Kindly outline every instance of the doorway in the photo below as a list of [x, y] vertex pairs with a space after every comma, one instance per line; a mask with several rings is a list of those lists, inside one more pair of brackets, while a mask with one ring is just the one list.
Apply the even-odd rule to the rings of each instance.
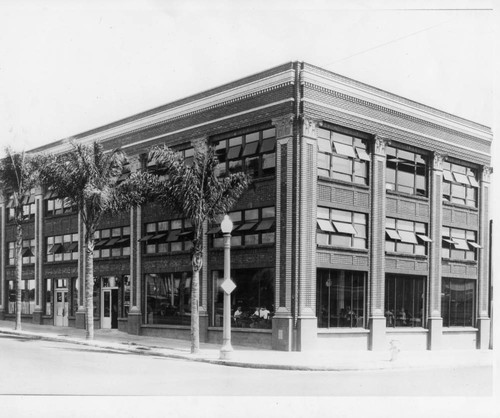
[[55, 305], [54, 326], [63, 326], [68, 327], [68, 290], [56, 290], [55, 295]]
[[118, 289], [114, 288], [114, 289], [107, 288], [102, 290], [102, 329], [118, 329]]

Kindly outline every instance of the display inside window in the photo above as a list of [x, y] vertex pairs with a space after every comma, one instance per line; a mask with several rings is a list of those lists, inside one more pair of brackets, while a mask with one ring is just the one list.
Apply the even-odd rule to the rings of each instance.
[[[231, 246], [244, 246], [264, 244], [273, 244], [275, 241], [275, 206], [269, 207], [255, 208], [239, 211], [230, 212], [229, 215], [233, 223], [233, 229], [231, 233]], [[211, 243], [214, 248], [222, 248], [224, 240], [220, 226], [220, 222], [211, 225], [207, 233], [212, 238]]]
[[442, 278], [441, 309], [444, 327], [474, 327], [474, 312], [475, 290], [475, 280], [448, 278]]
[[367, 151], [367, 143], [363, 139], [320, 128], [318, 131], [318, 156], [317, 165], [318, 175], [359, 184], [368, 184], [368, 176], [370, 156]]
[[317, 245], [333, 246], [364, 249], [367, 249], [367, 214], [341, 210], [324, 207], [317, 207]]
[[191, 282], [192, 272], [190, 271], [172, 273], [150, 274], [145, 274], [146, 304], [146, 324], [154, 324], [190, 325], [191, 312]]
[[443, 227], [442, 232], [442, 257], [447, 259], [462, 260], [467, 260], [472, 261], [477, 260], [477, 250], [482, 247], [477, 242], [477, 232], [475, 231], [459, 229], [457, 228]]
[[386, 146], [386, 189], [397, 192], [420, 196], [427, 196], [428, 192], [427, 165], [426, 159], [424, 155], [417, 152], [413, 152], [395, 148], [390, 146]]
[[460, 204], [472, 207], [477, 207], [478, 197], [478, 192], [479, 184], [477, 180], [477, 170], [454, 163], [447, 162], [443, 162], [443, 199], [448, 202]]
[[244, 171], [254, 178], [267, 176], [271, 176], [275, 174], [275, 158], [276, 138], [275, 129], [271, 128], [218, 141], [214, 143], [216, 154], [219, 160], [218, 173], [220, 176], [239, 171]]
[[[232, 326], [238, 328], [272, 329], [272, 318], [274, 314], [274, 293], [275, 271], [273, 268], [260, 268], [258, 269], [239, 269], [231, 270], [231, 279], [236, 284], [236, 288], [231, 294], [231, 310]], [[224, 293], [221, 287], [224, 279], [223, 271], [217, 270], [212, 272], [212, 303], [211, 326], [223, 327], [223, 297]]]
[[319, 269], [317, 272], [317, 315], [319, 328], [347, 328], [364, 327], [366, 322], [365, 309], [365, 291], [366, 273], [353, 271], [341, 270], [333, 270]]
[[427, 243], [432, 241], [427, 235], [427, 224], [399, 219], [390, 218], [386, 218], [386, 225], [385, 248], [386, 252], [392, 252], [419, 255], [427, 255]]
[[424, 313], [425, 301], [425, 278], [420, 276], [398, 275], [391, 274], [386, 276], [385, 283], [385, 306], [384, 308], [387, 327], [425, 327], [425, 317]]
[[[35, 279], [24, 280], [24, 278], [21, 282], [21, 315], [30, 315], [34, 313], [35, 307]], [[12, 314], [16, 314], [16, 282], [13, 280], [8, 280], [8, 302], [7, 313]]]

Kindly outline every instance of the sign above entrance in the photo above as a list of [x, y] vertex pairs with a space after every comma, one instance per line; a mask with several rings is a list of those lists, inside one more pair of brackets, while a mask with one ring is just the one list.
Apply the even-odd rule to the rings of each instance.
[[232, 292], [236, 287], [235, 283], [229, 278], [225, 280], [224, 281], [221, 286], [221, 287], [224, 291], [227, 294], [231, 294]]

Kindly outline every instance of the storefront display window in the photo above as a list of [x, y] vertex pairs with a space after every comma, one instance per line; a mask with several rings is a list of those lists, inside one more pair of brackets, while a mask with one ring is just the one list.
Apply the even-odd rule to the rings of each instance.
[[398, 275], [388, 274], [385, 280], [385, 309], [386, 325], [389, 327], [424, 327], [425, 323], [424, 313], [425, 299], [425, 278], [420, 276]]
[[444, 327], [470, 327], [474, 326], [474, 312], [475, 290], [475, 280], [448, 278], [442, 278], [441, 307]]

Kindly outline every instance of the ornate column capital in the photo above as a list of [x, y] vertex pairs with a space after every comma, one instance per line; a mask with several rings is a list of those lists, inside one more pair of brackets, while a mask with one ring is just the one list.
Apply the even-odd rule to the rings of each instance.
[[391, 140], [387, 137], [382, 136], [377, 134], [376, 136], [375, 134], [375, 142], [374, 153], [378, 155], [385, 156], [386, 152], [385, 151], [386, 146], [390, 144]]
[[287, 136], [291, 136], [293, 131], [293, 126], [294, 116], [293, 114], [289, 114], [284, 116], [277, 118], [272, 119], [272, 123], [276, 129], [276, 138], [284, 137]]
[[316, 138], [318, 133], [317, 130], [319, 126], [320, 121], [316, 119], [314, 119], [307, 117], [303, 117], [302, 120], [302, 134], [309, 137]]
[[434, 170], [438, 170], [442, 171], [443, 169], [443, 163], [446, 156], [445, 155], [438, 152], [434, 152], [433, 155], [433, 164], [432, 166]]
[[481, 180], [484, 182], [490, 182], [490, 176], [493, 171], [493, 168], [489, 166], [483, 166], [482, 169], [482, 173]]

